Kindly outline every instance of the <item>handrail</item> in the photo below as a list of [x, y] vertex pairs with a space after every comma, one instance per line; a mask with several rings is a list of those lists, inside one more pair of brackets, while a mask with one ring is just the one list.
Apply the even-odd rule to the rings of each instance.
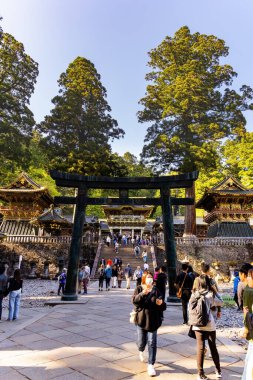
[[102, 243], [100, 242], [98, 245], [97, 251], [96, 254], [93, 265], [90, 278], [94, 278], [95, 276], [99, 261], [99, 258], [101, 254]]
[[243, 246], [247, 244], [253, 244], [253, 237], [221, 237], [209, 238], [187, 237], [176, 237], [175, 240], [177, 245], [187, 245], [208, 246]]
[[[5, 242], [12, 243], [40, 243], [44, 244], [47, 243], [61, 243], [70, 244], [71, 242], [71, 235], [61, 236], [47, 236], [27, 235], [7, 235], [4, 239]], [[82, 238], [82, 244], [89, 243], [93, 243], [97, 241], [91, 236], [84, 235]]]

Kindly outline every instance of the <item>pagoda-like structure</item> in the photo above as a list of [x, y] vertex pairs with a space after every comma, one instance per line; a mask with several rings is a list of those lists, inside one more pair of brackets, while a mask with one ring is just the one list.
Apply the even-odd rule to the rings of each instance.
[[63, 235], [70, 235], [72, 231], [72, 222], [65, 218], [61, 215], [62, 211], [61, 209], [55, 209], [54, 205], [51, 205], [49, 209], [44, 212], [36, 218], [32, 220], [31, 221], [30, 223], [40, 228], [41, 234], [48, 233], [54, 236]]
[[54, 201], [45, 187], [39, 185], [30, 178], [26, 173], [22, 172], [20, 176], [12, 183], [4, 187], [0, 188], [0, 214], [2, 217], [1, 231], [6, 234], [11, 235], [32, 235], [36, 234], [34, 228], [30, 223], [31, 220], [37, 217], [45, 211], [43, 210], [50, 208], [50, 205], [54, 203]]
[[138, 234], [142, 236], [143, 233], [150, 233], [151, 228], [150, 230], [147, 220], [151, 215], [154, 208], [154, 206], [118, 206], [111, 205], [109, 206], [102, 206], [107, 220], [107, 224], [111, 233], [113, 234], [117, 233], [124, 234], [129, 234], [132, 236]]
[[211, 189], [205, 191], [204, 195], [202, 197], [196, 204], [196, 208], [200, 208], [205, 210], [206, 214], [204, 217], [204, 221], [208, 224], [207, 237], [253, 237], [253, 231], [250, 225], [250, 219], [253, 215], [253, 190], [248, 189], [232, 176], [226, 178]]

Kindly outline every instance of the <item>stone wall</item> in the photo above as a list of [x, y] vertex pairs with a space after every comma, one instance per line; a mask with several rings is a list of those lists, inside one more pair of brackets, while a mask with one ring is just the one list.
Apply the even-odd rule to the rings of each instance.
[[[247, 262], [253, 262], [253, 244], [249, 244], [244, 246], [211, 246], [177, 245], [177, 268], [179, 269], [181, 265], [181, 261], [188, 257], [189, 262], [193, 267], [195, 271], [199, 272], [201, 262], [204, 261], [211, 264], [215, 262], [219, 262], [219, 272], [224, 276], [229, 275], [229, 267], [233, 266], [239, 268], [242, 263]], [[158, 265], [163, 265], [165, 257], [164, 246], [158, 246], [156, 250], [157, 261]]]
[[[69, 254], [69, 244], [57, 243], [52, 244], [24, 243], [17, 244], [5, 243], [0, 243], [0, 262], [9, 264], [9, 274], [12, 274], [15, 263], [18, 262], [19, 255], [22, 255], [21, 271], [23, 276], [25, 276], [29, 274], [31, 270], [31, 263], [36, 263], [36, 274], [39, 276], [44, 273], [44, 262], [49, 262], [49, 273], [52, 278], [58, 271], [59, 266], [58, 265], [60, 259], [64, 261], [64, 266], [67, 266]], [[81, 249], [80, 258], [80, 263], [84, 263], [88, 262], [92, 267], [97, 247], [91, 244], [89, 245], [83, 245]]]

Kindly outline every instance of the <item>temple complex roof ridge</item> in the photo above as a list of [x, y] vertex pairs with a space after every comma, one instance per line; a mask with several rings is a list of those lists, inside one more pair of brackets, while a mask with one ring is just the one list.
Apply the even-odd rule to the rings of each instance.
[[12, 190], [16, 189], [20, 190], [24, 189], [31, 190], [45, 190], [45, 187], [38, 184], [30, 177], [29, 177], [27, 173], [23, 171], [17, 178], [16, 180], [15, 180], [11, 183], [10, 184], [3, 187], [0, 190]]

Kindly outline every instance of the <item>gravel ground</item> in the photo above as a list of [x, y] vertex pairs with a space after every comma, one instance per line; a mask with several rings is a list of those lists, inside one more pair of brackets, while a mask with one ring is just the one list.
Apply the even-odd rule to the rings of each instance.
[[[217, 321], [217, 329], [220, 335], [230, 338], [239, 345], [245, 347], [247, 346], [247, 340], [240, 338], [240, 332], [243, 325], [243, 316], [242, 312], [238, 311], [231, 298], [233, 295], [232, 284], [219, 284], [220, 292], [228, 301], [225, 302], [225, 305], [222, 309], [222, 315], [221, 319]], [[57, 297], [58, 283], [57, 281], [49, 280], [42, 280], [38, 279], [32, 280], [28, 279], [24, 281], [21, 308], [32, 308], [43, 307], [45, 302], [46, 301]], [[3, 307], [6, 308], [8, 304], [8, 297], [3, 300]]]

